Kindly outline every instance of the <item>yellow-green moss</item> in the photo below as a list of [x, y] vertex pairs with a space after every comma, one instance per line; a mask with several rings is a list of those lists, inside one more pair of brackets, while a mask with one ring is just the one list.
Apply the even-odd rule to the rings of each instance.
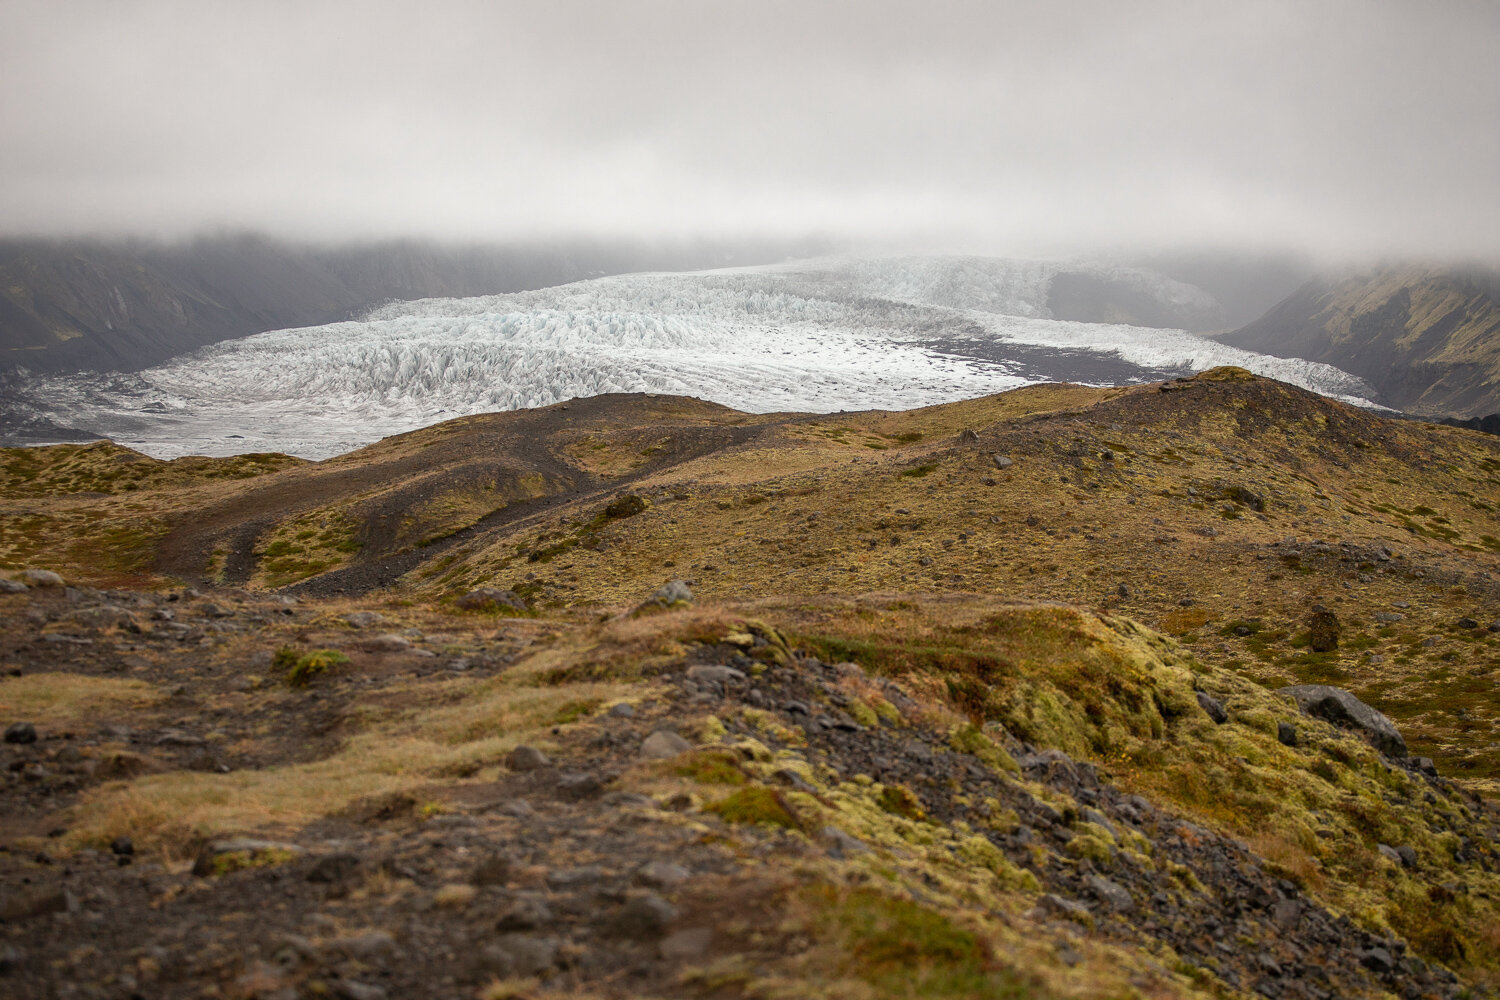
[[790, 829], [800, 829], [800, 823], [780, 793], [760, 784], [739, 789], [725, 798], [705, 805], [704, 810], [718, 815], [727, 822], [738, 824], [758, 824]]

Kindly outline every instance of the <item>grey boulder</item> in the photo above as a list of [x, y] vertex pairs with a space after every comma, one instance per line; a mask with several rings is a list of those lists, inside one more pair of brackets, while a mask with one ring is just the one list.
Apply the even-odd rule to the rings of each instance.
[[646, 759], [670, 759], [690, 749], [691, 745], [678, 734], [669, 730], [658, 730], [647, 737], [641, 745], [640, 756]]
[[1379, 751], [1393, 758], [1405, 758], [1409, 753], [1403, 737], [1389, 718], [1344, 690], [1326, 685], [1296, 685], [1280, 689], [1278, 693], [1291, 696], [1302, 712], [1342, 728], [1358, 731]]

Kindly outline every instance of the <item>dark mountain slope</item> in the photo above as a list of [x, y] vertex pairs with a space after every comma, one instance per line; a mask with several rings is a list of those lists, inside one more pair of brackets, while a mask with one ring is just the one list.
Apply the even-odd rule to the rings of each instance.
[[137, 370], [211, 343], [274, 329], [339, 321], [389, 299], [492, 294], [550, 286], [608, 273], [754, 263], [809, 251], [810, 247], [700, 243], [661, 247], [622, 243], [450, 247], [414, 242], [325, 247], [281, 243], [254, 235], [207, 238], [172, 246], [97, 242], [0, 241], [0, 368], [23, 367], [37, 372], [88, 369]]
[[1377, 388], [1388, 404], [1418, 415], [1474, 417], [1500, 411], [1500, 275], [1492, 272], [1405, 267], [1386, 268], [1337, 280], [1309, 282], [1259, 320], [1223, 338], [1235, 346], [1284, 357], [1302, 357], [1331, 364], [1363, 377]]

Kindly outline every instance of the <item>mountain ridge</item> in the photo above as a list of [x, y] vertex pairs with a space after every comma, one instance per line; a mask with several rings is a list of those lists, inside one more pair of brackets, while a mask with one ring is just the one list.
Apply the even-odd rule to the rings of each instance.
[[1422, 417], [1480, 418], [1500, 411], [1500, 272], [1480, 268], [1452, 269], [1412, 266], [1390, 266], [1340, 277], [1311, 281], [1253, 323], [1218, 339], [1230, 344], [1272, 355], [1322, 361], [1362, 377], [1382, 393], [1381, 402]]

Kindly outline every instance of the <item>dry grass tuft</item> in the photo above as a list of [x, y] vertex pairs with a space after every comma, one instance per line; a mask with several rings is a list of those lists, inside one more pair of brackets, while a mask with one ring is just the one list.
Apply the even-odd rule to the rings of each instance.
[[32, 673], [17, 677], [7, 677], [0, 681], [0, 717], [28, 721], [41, 726], [56, 727], [97, 724], [118, 719], [122, 714], [151, 708], [167, 698], [165, 693], [143, 681], [95, 677], [63, 673]]

